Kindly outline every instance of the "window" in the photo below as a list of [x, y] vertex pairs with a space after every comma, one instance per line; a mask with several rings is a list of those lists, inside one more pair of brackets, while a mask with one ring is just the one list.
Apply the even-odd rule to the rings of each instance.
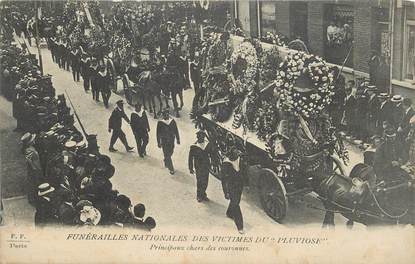
[[353, 67], [353, 43], [354, 11], [354, 7], [350, 5], [327, 4], [325, 8], [325, 21], [324, 25], [325, 41], [325, 59], [329, 62], [336, 64], [342, 65], [345, 59], [347, 58], [345, 65], [349, 67]]
[[277, 33], [275, 32], [276, 24], [275, 1], [261, 1], [260, 4], [260, 8], [261, 28], [261, 36], [265, 36], [267, 32]]
[[404, 74], [404, 78], [405, 80], [409, 80], [410, 82], [415, 84], [415, 21], [407, 21], [407, 23], [405, 37], [404, 61], [404, 67], [405, 71]]

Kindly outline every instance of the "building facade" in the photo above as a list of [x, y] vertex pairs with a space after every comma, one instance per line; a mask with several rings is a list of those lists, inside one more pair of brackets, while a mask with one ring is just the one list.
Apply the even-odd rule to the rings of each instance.
[[[369, 77], [369, 61], [374, 51], [378, 54], [384, 63], [383, 76], [388, 79], [388, 84], [391, 76], [391, 86], [386, 88], [395, 94], [400, 94], [406, 97], [415, 98], [415, 1], [395, 0], [368, 0], [296, 1], [260, 1], [235, 0], [229, 3], [234, 17], [238, 19], [242, 28], [247, 35], [259, 38], [269, 32], [280, 34], [292, 39], [300, 39], [305, 42], [311, 53], [321, 56], [328, 62], [339, 65], [345, 64], [344, 72], [347, 78]], [[330, 37], [336, 28], [348, 33], [346, 39], [338, 39]]]

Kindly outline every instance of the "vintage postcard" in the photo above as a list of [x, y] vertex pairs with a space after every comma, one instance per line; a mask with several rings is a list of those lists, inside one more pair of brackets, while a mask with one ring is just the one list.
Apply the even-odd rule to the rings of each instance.
[[63, 0], [21, 1], [0, 1], [0, 166], [1, 170], [0, 263], [314, 263], [319, 264], [348, 263], [410, 264], [415, 258], [415, 0], [340, 0], [264, 1], [260, 0], [130, 1]]

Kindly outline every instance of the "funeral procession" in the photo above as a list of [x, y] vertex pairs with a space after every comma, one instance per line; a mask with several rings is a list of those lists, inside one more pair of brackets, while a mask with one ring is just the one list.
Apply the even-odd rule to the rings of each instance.
[[323, 1], [211, 1], [122, 1], [67, 0], [63, 1], [0, 1], [0, 108], [1, 224], [41, 227], [66, 227], [95, 226], [140, 229], [147, 233], [167, 226], [222, 229], [237, 235], [252, 233], [259, 227], [296, 226], [313, 226], [331, 229], [336, 225], [351, 230], [379, 226], [413, 226], [415, 222], [415, 2], [407, 0]]

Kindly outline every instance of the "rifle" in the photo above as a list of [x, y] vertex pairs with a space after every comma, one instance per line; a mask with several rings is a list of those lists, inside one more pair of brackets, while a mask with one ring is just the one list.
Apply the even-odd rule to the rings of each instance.
[[86, 131], [83, 125], [82, 124], [80, 119], [70, 98], [69, 95], [65, 89], [65, 92], [71, 105], [76, 118], [79, 124], [86, 139], [88, 139], [89, 136]]

